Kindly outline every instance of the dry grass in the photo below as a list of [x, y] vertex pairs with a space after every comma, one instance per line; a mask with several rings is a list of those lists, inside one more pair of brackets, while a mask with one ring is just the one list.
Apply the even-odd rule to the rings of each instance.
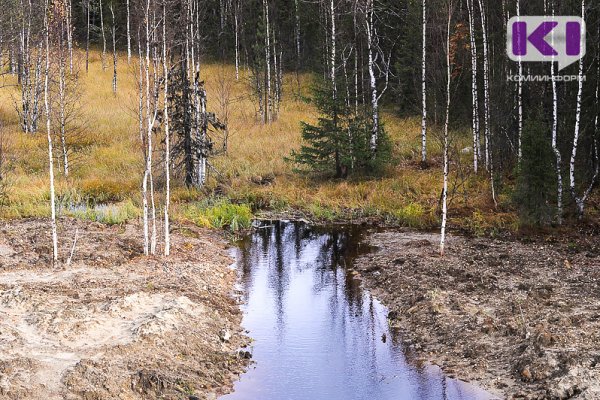
[[[228, 154], [213, 161], [221, 175], [218, 180], [212, 179], [207, 191], [218, 188], [235, 202], [246, 203], [256, 208], [266, 207], [280, 211], [292, 209], [299, 210], [319, 219], [374, 217], [412, 226], [427, 227], [438, 223], [437, 210], [442, 181], [439, 140], [433, 127], [428, 149], [431, 159], [431, 168], [422, 170], [418, 164], [420, 148], [420, 119], [401, 119], [386, 113], [384, 117], [385, 125], [394, 145], [395, 160], [384, 177], [365, 180], [319, 181], [295, 174], [283, 158], [300, 145], [300, 121], [315, 121], [317, 114], [313, 107], [300, 99], [295, 75], [287, 75], [285, 97], [278, 120], [267, 126], [257, 121], [255, 105], [249, 93], [248, 82], [244, 74], [236, 82], [233, 67], [220, 65], [204, 65], [201, 72], [207, 83], [209, 109], [223, 115], [225, 102], [228, 106], [230, 135]], [[103, 203], [131, 201], [139, 206], [143, 164], [137, 125], [137, 110], [136, 65], [127, 66], [125, 54], [120, 55], [118, 95], [114, 96], [111, 89], [112, 70], [102, 71], [99, 55], [94, 53], [88, 75], [81, 66], [83, 118], [86, 122], [83, 140], [89, 144], [72, 165], [71, 176], [67, 179], [58, 172], [57, 189], [60, 204]], [[48, 214], [47, 145], [43, 132], [33, 136], [20, 133], [14, 103], [18, 95], [17, 88], [13, 86], [0, 89], [0, 114], [10, 141], [9, 146], [13, 167], [8, 205], [0, 208], [0, 215], [6, 217], [40, 216]], [[513, 213], [494, 210], [487, 181], [484, 176], [461, 176], [452, 174], [451, 189], [456, 184], [451, 201], [452, 223], [479, 229], [496, 226], [513, 227], [516, 219]], [[173, 202], [198, 201], [210, 195], [176, 186], [173, 192]], [[454, 132], [454, 148], [459, 149], [470, 146], [469, 132]], [[300, 76], [301, 90], [304, 96], [309, 93], [310, 76]], [[508, 197], [500, 195], [500, 210], [506, 210], [509, 203]], [[470, 161], [470, 154], [454, 156], [466, 166]], [[184, 206], [175, 205], [175, 210], [185, 210]], [[458, 170], [456, 162], [452, 168]]]

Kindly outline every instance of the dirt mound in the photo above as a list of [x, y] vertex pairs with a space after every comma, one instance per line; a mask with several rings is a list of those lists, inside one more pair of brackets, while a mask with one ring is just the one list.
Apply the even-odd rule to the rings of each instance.
[[476, 380], [485, 387], [510, 398], [537, 399], [600, 399], [600, 242], [595, 237], [580, 240], [527, 243], [476, 238], [450, 237], [446, 256], [442, 259], [437, 253], [438, 235], [387, 231], [373, 234], [366, 241], [379, 249], [373, 254], [361, 256], [355, 264], [372, 291], [390, 307], [390, 324], [415, 353], [440, 365], [449, 373], [463, 379]]
[[[203, 399], [224, 392], [247, 362], [237, 356], [237, 349], [247, 343], [239, 328], [241, 316], [236, 303], [230, 295], [235, 278], [224, 242], [212, 232], [186, 228], [187, 236], [174, 235], [172, 257], [167, 259], [141, 257], [139, 231], [135, 226], [111, 227], [61, 219], [61, 238], [78, 229], [79, 235], [72, 266], [50, 267], [48, 224], [44, 221], [11, 221], [4, 224], [0, 241], [0, 394], [1, 398], [55, 399], [176, 398], [186, 399], [193, 394]], [[221, 339], [218, 333], [225, 329], [234, 333], [226, 342]], [[68, 255], [72, 242], [62, 244], [61, 255]]]

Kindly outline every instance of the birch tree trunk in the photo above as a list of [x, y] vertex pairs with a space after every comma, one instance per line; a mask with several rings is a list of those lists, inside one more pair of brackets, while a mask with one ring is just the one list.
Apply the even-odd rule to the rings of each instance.
[[90, 35], [90, 4], [91, 0], [82, 0], [84, 1], [86, 5], [87, 19], [87, 23], [86, 44], [86, 73], [89, 72], [89, 57]]
[[266, 68], [265, 89], [265, 108], [266, 122], [268, 123], [272, 121], [271, 109], [272, 105], [271, 104], [271, 57], [270, 53], [271, 49], [270, 38], [269, 3], [268, 5], [268, 0], [263, 0], [263, 4], [265, 20], [265, 64]]
[[101, 27], [101, 32], [102, 36], [103, 46], [101, 57], [102, 69], [105, 70], [106, 68], [106, 38], [104, 26], [103, 11], [103, 7], [102, 0], [99, 0], [100, 19]]
[[[152, 105], [150, 94], [150, 70], [151, 66], [150, 57], [150, 43], [153, 38], [150, 34], [150, 0], [147, 0], [146, 17], [146, 54], [145, 79], [146, 83], [145, 87], [146, 91], [147, 133], [146, 143], [147, 141], [146, 167], [149, 186], [149, 191], [151, 206], [151, 217], [152, 229], [150, 241], [150, 254], [154, 255], [156, 251], [156, 213], [154, 197], [152, 169], [153, 143], [152, 136], [154, 123], [156, 118], [157, 108], [156, 104]], [[152, 32], [154, 32], [154, 23], [152, 27]]]
[[[556, 162], [555, 163], [557, 182], [557, 220], [558, 224], [562, 224], [563, 208], [562, 200], [563, 192], [562, 165], [562, 156], [557, 144], [558, 124], [558, 101], [557, 84], [554, 79], [555, 73], [555, 65], [553, 61], [551, 64], [552, 90], [553, 116], [552, 129], [552, 148], [555, 155]], [[552, 45], [554, 45], [554, 32], [552, 32], [551, 37]], [[552, 14], [554, 17], [554, 6], [552, 3]]]
[[301, 61], [301, 42], [300, 38], [301, 38], [300, 24], [299, 5], [298, 0], [294, 0], [295, 9], [295, 36], [296, 46], [297, 68], [297, 73], [299, 69]]
[[450, 46], [450, 31], [452, 15], [452, 4], [450, 1], [448, 11], [447, 35], [446, 46], [447, 81], [446, 92], [447, 99], [446, 104], [446, 111], [443, 142], [444, 147], [443, 152], [443, 181], [442, 204], [442, 217], [440, 241], [440, 255], [444, 256], [446, 236], [447, 212], [448, 183], [449, 167], [448, 150], [449, 142], [448, 138], [449, 132], [449, 117], [451, 101], [451, 69]]
[[426, 0], [422, 0], [422, 5], [422, 113], [421, 136], [421, 161], [425, 164], [427, 157], [427, 150], [426, 146], [427, 142], [427, 102], [426, 79], [426, 45], [427, 29]]
[[72, 75], [73, 72], [73, 40], [72, 35], [73, 37], [72, 14], [72, 0], [68, 0], [67, 3], [67, 41], [69, 57], [69, 70]]
[[484, 125], [485, 155], [485, 164], [487, 169], [489, 170], [490, 158], [490, 99], [489, 76], [489, 55], [486, 18], [485, 9], [482, 0], [478, 0], [480, 11], [482, 28], [483, 38], [483, 51], [484, 93]]
[[[521, 79], [518, 79], [517, 86], [517, 91], [518, 125], [518, 146], [518, 163], [521, 164], [522, 154], [522, 141], [523, 119], [523, 103], [522, 98], [523, 84]], [[518, 74], [520, 78], [523, 74], [523, 69], [521, 59], [519, 55], [518, 68]], [[517, 17], [520, 17], [520, 0], [516, 0], [516, 9]]]
[[[163, 4], [163, 62], [164, 84], [164, 106], [163, 113], [165, 137], [165, 189], [164, 222], [165, 242], [164, 253], [165, 257], [170, 255], [170, 222], [169, 218], [170, 200], [170, 144], [169, 117], [168, 107], [169, 69], [168, 67], [166, 29], [167, 19], [166, 4]], [[236, 17], [236, 30], [237, 28], [237, 15]], [[237, 30], [236, 32], [236, 40], [237, 38]]]
[[338, 99], [337, 98], [336, 65], [336, 45], [337, 39], [336, 24], [336, 20], [335, 7], [334, 0], [330, 0], [330, 26], [331, 42], [329, 58], [330, 60], [330, 79], [332, 86], [332, 95], [334, 100]]
[[117, 62], [116, 37], [116, 26], [114, 10], [113, 4], [109, 4], [109, 9], [111, 13], [112, 30], [112, 34], [113, 66], [113, 74], [112, 85], [113, 93], [116, 94], [117, 90]]
[[128, 65], [131, 61], [131, 42], [130, 21], [130, 0], [126, 0], [126, 22], [127, 28], [126, 26], [127, 34], [127, 45]]
[[475, 33], [475, 28], [473, 0], [467, 0], [469, 22], [470, 42], [471, 59], [472, 69], [472, 120], [473, 142], [473, 169], [476, 174], [478, 171], [478, 165], [480, 154], [479, 106], [478, 85], [477, 79], [478, 69], [477, 49]]
[[[572, 149], [570, 161], [569, 178], [569, 186], [572, 198], [575, 200], [578, 216], [578, 218], [582, 218], [583, 214], [584, 204], [585, 199], [578, 197], [576, 192], [575, 169], [575, 165], [578, 147], [580, 132], [582, 102], [583, 88], [584, 66], [583, 58], [580, 58], [579, 62], [578, 83], [578, 89], [576, 102], [575, 125]], [[581, 15], [583, 19], [585, 16], [585, 0], [581, 0]]]
[[378, 144], [379, 122], [378, 97], [375, 73], [375, 62], [373, 52], [374, 51], [373, 46], [374, 35], [373, 28], [374, 0], [367, 0], [367, 7], [366, 23], [367, 41], [368, 65], [370, 89], [371, 93], [372, 121], [372, 128], [370, 144], [372, 155], [375, 156]]
[[51, 216], [52, 247], [53, 249], [53, 262], [56, 266], [58, 262], [58, 243], [56, 217], [55, 194], [54, 179], [53, 152], [51, 126], [51, 115], [49, 94], [50, 56], [50, 36], [48, 16], [49, 10], [49, 5], [48, 0], [46, 0], [44, 12], [45, 12], [44, 20], [45, 30], [45, 69], [44, 92], [44, 99], [46, 119], [47, 140], [48, 144], [49, 170], [50, 198]]
[[236, 81], [239, 80], [239, 27], [238, 23], [239, 15], [239, 0], [238, 0], [234, 9], [234, 15], [235, 43], [235, 71]]

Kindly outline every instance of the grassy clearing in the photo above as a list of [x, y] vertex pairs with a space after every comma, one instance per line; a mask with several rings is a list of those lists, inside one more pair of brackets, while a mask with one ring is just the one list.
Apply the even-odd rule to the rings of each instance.
[[[432, 126], [429, 143], [430, 169], [421, 169], [418, 163], [420, 151], [420, 118], [401, 119], [385, 112], [383, 118], [394, 147], [395, 160], [383, 177], [364, 180], [317, 181], [292, 173], [292, 167], [283, 158], [300, 145], [300, 121], [314, 122], [318, 116], [313, 107], [299, 97], [295, 75], [287, 77], [285, 97], [278, 120], [267, 126], [256, 121], [256, 107], [249, 94], [247, 79], [243, 76], [236, 82], [233, 66], [204, 65], [202, 71], [206, 80], [210, 110], [222, 116], [227, 107], [230, 133], [228, 154], [212, 161], [221, 174], [217, 179], [211, 179], [206, 191], [200, 192], [176, 186], [172, 195], [174, 219], [189, 220], [205, 226], [241, 229], [249, 223], [251, 212], [261, 209], [302, 212], [310, 218], [325, 220], [371, 218], [412, 227], [427, 228], [438, 224], [438, 206], [442, 183], [439, 129]], [[120, 56], [118, 94], [114, 97], [111, 88], [112, 71], [102, 70], [99, 54], [93, 53], [89, 75], [82, 69], [81, 98], [85, 128], [81, 138], [82, 150], [72, 159], [71, 174], [67, 179], [60, 172], [60, 164], [57, 159], [57, 196], [61, 213], [107, 223], [115, 223], [139, 217], [143, 163], [137, 121], [136, 65], [127, 66], [125, 54]], [[20, 132], [14, 105], [19, 93], [13, 82], [7, 80], [4, 84], [14, 84], [0, 90], [0, 113], [4, 126], [12, 169], [9, 175], [10, 186], [7, 200], [0, 207], [0, 217], [9, 218], [48, 216], [47, 151], [45, 134], [29, 135]], [[516, 229], [518, 225], [508, 194], [499, 193], [499, 207], [495, 209], [491, 200], [489, 184], [484, 175], [460, 174], [453, 172], [450, 178], [450, 223], [480, 234], [496, 229]], [[454, 151], [452, 171], [470, 164], [471, 154], [459, 151], [470, 146], [470, 132], [456, 130], [452, 134]], [[302, 95], [309, 94], [310, 76], [300, 76]], [[589, 206], [589, 214], [598, 217], [598, 206]], [[227, 197], [227, 201], [212, 199], [212, 192]], [[162, 204], [162, 195], [157, 193], [157, 203]], [[589, 204], [598, 204], [597, 198]]]

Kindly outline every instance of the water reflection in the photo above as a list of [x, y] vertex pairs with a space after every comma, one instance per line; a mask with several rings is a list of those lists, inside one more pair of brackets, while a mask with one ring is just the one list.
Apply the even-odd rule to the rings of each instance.
[[256, 364], [235, 384], [235, 392], [221, 398], [225, 400], [355, 400], [444, 399], [489, 399], [493, 397], [473, 386], [445, 377], [437, 367], [411, 365], [407, 360], [399, 340], [390, 334], [386, 320], [387, 310], [369, 293], [361, 289], [360, 284], [345, 268], [357, 253], [359, 232], [356, 227], [329, 229], [312, 227], [306, 224], [280, 221], [261, 225], [256, 231], [241, 242], [236, 255], [244, 293], [244, 326], [255, 340], [252, 352]]

